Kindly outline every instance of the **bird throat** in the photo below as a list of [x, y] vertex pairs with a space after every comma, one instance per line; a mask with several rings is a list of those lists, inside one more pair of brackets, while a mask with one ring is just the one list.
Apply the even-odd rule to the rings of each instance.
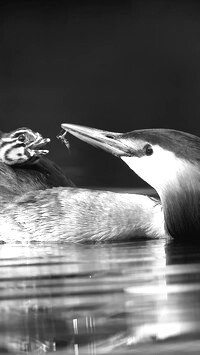
[[161, 195], [161, 200], [163, 208], [166, 228], [170, 235], [176, 239], [180, 240], [187, 239], [187, 240], [200, 238], [200, 173], [189, 173], [183, 176], [179, 176], [174, 186], [170, 185], [166, 191]]

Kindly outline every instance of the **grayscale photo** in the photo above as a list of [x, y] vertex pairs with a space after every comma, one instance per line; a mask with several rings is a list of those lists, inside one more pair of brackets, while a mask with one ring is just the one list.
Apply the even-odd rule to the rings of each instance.
[[0, 265], [0, 354], [113, 355], [196, 355], [200, 353], [200, 2], [196, 0], [130, 0], [126, 1], [102, 0], [75, 1], [1, 0], [0, 5]]

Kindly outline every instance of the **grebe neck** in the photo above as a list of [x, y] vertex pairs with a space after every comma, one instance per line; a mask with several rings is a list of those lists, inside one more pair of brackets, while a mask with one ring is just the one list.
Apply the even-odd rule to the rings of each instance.
[[167, 189], [161, 195], [161, 200], [163, 208], [164, 215], [166, 228], [170, 235], [177, 239], [190, 239], [200, 237], [200, 173], [192, 173], [187, 176], [177, 178], [176, 182], [173, 186], [169, 185]]

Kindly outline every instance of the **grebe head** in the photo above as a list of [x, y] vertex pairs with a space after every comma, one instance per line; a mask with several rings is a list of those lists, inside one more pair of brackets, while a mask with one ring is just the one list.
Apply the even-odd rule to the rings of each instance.
[[96, 147], [102, 148], [120, 158], [137, 174], [157, 191], [160, 196], [164, 211], [166, 226], [171, 235], [183, 237], [189, 233], [196, 234], [200, 233], [200, 138], [187, 133], [169, 129], [148, 129], [140, 130], [124, 133], [117, 133], [99, 130], [91, 128], [68, 124], [62, 124], [62, 128], [66, 131]]
[[22, 164], [28, 162], [33, 163], [37, 161], [41, 156], [46, 154], [50, 151], [46, 150], [40, 148], [47, 144], [50, 140], [49, 138], [43, 138], [41, 134], [37, 132], [35, 132], [28, 128], [24, 128], [20, 128], [15, 130], [8, 133], [2, 133], [1, 131], [0, 138], [0, 161], [8, 165]]
[[86, 142], [94, 146], [107, 151], [120, 158], [136, 173], [149, 184], [156, 189], [158, 193], [162, 195], [166, 188], [173, 182], [174, 186], [178, 181], [180, 176], [190, 174], [194, 171], [199, 170], [200, 158], [200, 138], [187, 133], [168, 129], [148, 129], [140, 130], [124, 133], [109, 132], [82, 126], [67, 124], [62, 124], [63, 129]]

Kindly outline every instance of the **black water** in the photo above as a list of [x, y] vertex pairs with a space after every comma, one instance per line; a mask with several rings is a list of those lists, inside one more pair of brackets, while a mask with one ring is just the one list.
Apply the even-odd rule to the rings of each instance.
[[37, 354], [58, 352], [56, 354], [175, 354], [200, 354], [200, 247], [168, 243], [162, 240], [155, 241], [143, 241], [125, 244], [93, 245], [76, 245], [72, 244], [58, 245], [0, 245], [0, 353], [28, 353]]

